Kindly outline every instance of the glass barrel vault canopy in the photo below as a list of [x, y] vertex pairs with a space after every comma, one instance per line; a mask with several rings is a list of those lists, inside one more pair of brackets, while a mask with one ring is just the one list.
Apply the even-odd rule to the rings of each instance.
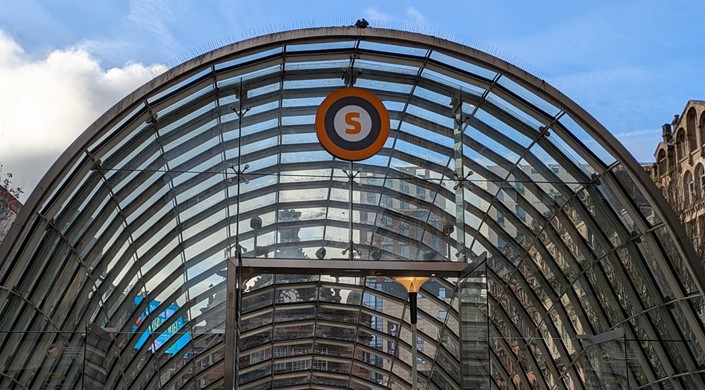
[[[593, 117], [545, 82], [487, 53], [439, 38], [394, 30], [341, 27], [287, 31], [231, 44], [179, 65], [135, 91], [105, 113], [68, 148], [34, 191], [0, 248], [0, 388], [29, 388], [221, 388], [231, 381], [238, 389], [301, 388], [407, 389], [411, 386], [411, 338], [408, 305], [403, 287], [373, 270], [398, 261], [411, 262], [430, 274], [441, 262], [467, 263], [466, 273], [433, 276], [420, 290], [417, 348], [419, 386], [425, 389], [578, 389], [607, 388], [692, 389], [705, 387], [703, 271], [670, 208], [632, 157]], [[353, 163], [332, 158], [318, 143], [313, 126], [317, 106], [330, 92], [351, 85], [369, 90], [382, 100], [390, 115], [391, 135], [379, 154]], [[372, 272], [332, 272], [332, 260], [362, 264]], [[286, 266], [302, 261], [313, 266], [303, 272]], [[246, 264], [272, 266], [245, 273]]]

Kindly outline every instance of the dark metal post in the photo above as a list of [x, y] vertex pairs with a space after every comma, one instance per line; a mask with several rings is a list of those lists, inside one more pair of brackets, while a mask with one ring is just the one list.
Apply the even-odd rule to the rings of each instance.
[[626, 327], [625, 327], [623, 336], [624, 348], [624, 357], [625, 371], [626, 389], [628, 390], [630, 389], [629, 376], [628, 361], [628, 357], [627, 352], [628, 354], [627, 336]]
[[418, 390], [417, 369], [417, 353], [418, 355], [417, 346], [417, 292], [409, 292], [408, 296], [410, 308], [410, 317], [412, 336], [412, 341], [411, 345], [412, 349], [412, 390]]
[[411, 359], [412, 375], [412, 390], [418, 390], [417, 369], [417, 298], [417, 294], [423, 283], [430, 278], [426, 276], [401, 276], [399, 277], [394, 277], [394, 280], [403, 285], [407, 292], [409, 302], [412, 339], [411, 344], [412, 354]]
[[237, 266], [233, 263], [233, 259], [227, 259], [227, 276], [226, 287], [227, 291], [226, 306], [225, 337], [225, 356], [224, 379], [224, 389], [231, 390], [235, 388], [235, 378], [234, 374], [236, 361], [235, 357], [236, 345], [236, 316], [238, 297], [237, 288]]

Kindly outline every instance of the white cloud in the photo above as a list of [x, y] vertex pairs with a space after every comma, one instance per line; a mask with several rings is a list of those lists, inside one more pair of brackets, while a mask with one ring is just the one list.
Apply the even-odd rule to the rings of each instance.
[[163, 0], [131, 0], [129, 3], [129, 13], [128, 18], [135, 24], [137, 28], [144, 30], [147, 34], [154, 36], [160, 43], [170, 49], [174, 49], [178, 46], [166, 23], [172, 18], [173, 14], [172, 9], [175, 5]]
[[661, 140], [661, 129], [632, 130], [613, 134], [635, 158], [639, 162], [651, 162], [655, 161], [654, 153]]
[[[26, 192], [30, 191], [48, 168], [48, 163], [52, 161], [84, 130], [107, 109], [139, 86], [165, 70], [165, 66], [130, 63], [118, 68], [103, 69], [97, 59], [80, 47], [54, 51], [41, 59], [32, 59], [24, 51], [19, 44], [0, 30], [0, 103], [0, 160], [7, 171], [13, 171], [18, 180], [24, 179]], [[31, 163], [32, 156], [36, 156], [38, 163], [29, 167], [19, 165]], [[20, 177], [20, 172], [24, 172], [27, 177]]]
[[370, 22], [378, 22], [382, 23], [387, 22], [392, 19], [390, 15], [379, 10], [379, 9], [372, 7], [368, 7], [364, 12], [366, 19]]
[[427, 26], [428, 22], [425, 16], [413, 6], [409, 6], [406, 10], [404, 14], [397, 15], [388, 13], [374, 7], [368, 7], [364, 12], [366, 19], [371, 22], [373, 26], [376, 24], [386, 24], [390, 22], [409, 22], [413, 25], [422, 26]]
[[407, 9], [406, 14], [407, 18], [411, 20], [414, 24], [421, 25], [427, 25], [428, 23], [426, 17], [414, 7], [412, 6]]
[[0, 67], [4, 68], [7, 67], [16, 66], [16, 62], [22, 54], [22, 50], [20, 46], [13, 40], [8, 37], [0, 30]]

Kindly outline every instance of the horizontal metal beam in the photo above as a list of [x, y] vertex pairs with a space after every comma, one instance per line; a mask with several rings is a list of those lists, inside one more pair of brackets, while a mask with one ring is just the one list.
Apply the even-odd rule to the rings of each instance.
[[376, 261], [322, 260], [300, 259], [243, 258], [240, 266], [236, 257], [228, 260], [236, 267], [240, 267], [244, 275], [276, 274], [323, 275], [355, 277], [356, 276], [416, 276], [463, 277], [470, 273], [475, 264], [470, 263], [427, 261]]

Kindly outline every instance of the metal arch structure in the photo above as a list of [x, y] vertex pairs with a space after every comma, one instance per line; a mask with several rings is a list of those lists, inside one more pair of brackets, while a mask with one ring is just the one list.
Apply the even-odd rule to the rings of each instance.
[[[228, 380], [238, 389], [307, 388], [405, 389], [411, 387], [411, 345], [418, 345], [418, 382], [423, 389], [537, 389], [644, 388], [688, 389], [705, 387], [704, 273], [675, 215], [640, 166], [601, 124], [553, 87], [513, 65], [478, 50], [439, 38], [393, 30], [340, 27], [286, 31], [231, 44], [179, 65], [135, 91], [105, 113], [65, 151], [32, 194], [0, 248], [0, 388], [222, 388]], [[384, 102], [391, 119], [391, 136], [379, 155], [354, 163], [334, 159], [317, 143], [313, 123], [317, 106], [331, 91], [352, 85], [370, 90]], [[420, 290], [418, 340], [411, 340], [408, 307], [402, 288], [376, 271], [401, 260], [432, 275], [436, 263], [464, 263], [462, 275], [437, 274]], [[368, 265], [365, 273], [331, 271], [326, 259]], [[237, 270], [259, 264], [274, 268], [255, 276]], [[318, 268], [296, 274], [294, 266], [302, 261]]]

